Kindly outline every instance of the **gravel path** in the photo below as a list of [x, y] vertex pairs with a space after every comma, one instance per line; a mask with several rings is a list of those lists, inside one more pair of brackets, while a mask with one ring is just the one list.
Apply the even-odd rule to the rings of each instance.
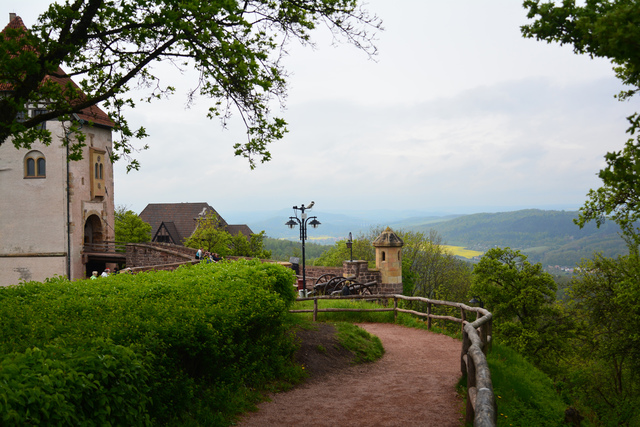
[[247, 427], [254, 426], [419, 426], [458, 427], [463, 425], [461, 399], [457, 396], [455, 387], [460, 375], [460, 362], [461, 342], [450, 337], [425, 331], [392, 324], [374, 323], [358, 325], [381, 339], [386, 352], [382, 359], [372, 364], [351, 366], [302, 385], [290, 391], [273, 395], [270, 402], [261, 403], [257, 412], [246, 415], [238, 425]]

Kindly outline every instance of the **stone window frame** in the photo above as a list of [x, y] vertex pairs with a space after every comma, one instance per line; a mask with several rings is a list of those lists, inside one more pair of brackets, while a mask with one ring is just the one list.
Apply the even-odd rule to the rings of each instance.
[[37, 150], [33, 150], [25, 155], [24, 162], [24, 179], [42, 179], [46, 178], [46, 159], [43, 153]]

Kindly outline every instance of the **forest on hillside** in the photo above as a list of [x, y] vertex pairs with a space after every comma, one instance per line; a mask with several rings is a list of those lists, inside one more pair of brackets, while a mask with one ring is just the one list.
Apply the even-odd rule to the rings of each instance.
[[493, 247], [509, 247], [520, 250], [528, 255], [533, 262], [539, 262], [545, 265], [560, 265], [571, 266], [577, 264], [582, 258], [590, 258], [594, 253], [598, 252], [610, 257], [628, 253], [624, 240], [619, 236], [619, 228], [613, 222], [605, 222], [599, 229], [593, 224], [587, 224], [582, 230], [572, 221], [579, 216], [577, 211], [550, 211], [530, 209], [511, 212], [471, 214], [438, 223], [416, 224], [411, 228], [416, 231], [426, 232], [436, 230], [448, 244], [462, 246], [477, 250], [485, 251]]
[[[264, 240], [265, 249], [271, 251], [271, 259], [279, 261], [289, 261], [290, 257], [302, 258], [301, 242], [284, 239], [277, 239], [266, 237]], [[332, 245], [323, 245], [315, 243], [307, 242], [305, 244], [305, 255], [306, 259], [309, 263], [323, 254]]]

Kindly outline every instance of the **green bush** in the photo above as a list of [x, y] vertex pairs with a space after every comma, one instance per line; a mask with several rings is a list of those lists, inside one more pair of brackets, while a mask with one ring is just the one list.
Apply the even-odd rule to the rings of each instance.
[[[202, 264], [180, 268], [174, 272], [152, 272], [135, 275], [122, 274], [100, 279], [71, 282], [57, 277], [44, 283], [32, 282], [0, 289], [0, 357], [11, 357], [17, 370], [32, 357], [59, 360], [49, 356], [51, 343], [64, 343], [64, 352], [75, 361], [83, 353], [88, 361], [101, 356], [90, 344], [102, 340], [115, 348], [128, 348], [136, 354], [135, 361], [148, 360], [152, 362], [145, 380], [149, 401], [142, 402], [153, 424], [170, 423], [174, 420], [193, 417], [194, 402], [205, 397], [209, 411], [218, 419], [228, 417], [228, 401], [235, 399], [256, 399], [252, 389], [293, 373], [295, 344], [288, 327], [288, 309], [295, 298], [293, 272], [281, 266], [262, 264], [257, 261]], [[65, 397], [56, 416], [63, 421], [72, 407], [78, 412], [78, 399]], [[84, 375], [100, 376], [85, 365], [73, 368], [79, 373], [72, 381], [83, 381]], [[43, 403], [48, 399], [61, 399], [52, 388], [47, 397], [38, 397]], [[42, 390], [25, 384], [27, 394]], [[21, 418], [31, 413], [23, 408]], [[127, 386], [141, 388], [122, 379]]]
[[115, 345], [107, 340], [95, 339], [80, 347], [70, 348], [61, 342], [41, 348], [29, 348], [21, 353], [11, 353], [3, 356], [0, 360], [0, 412], [3, 426], [39, 425], [125, 425], [134, 426], [151, 425], [147, 409], [149, 403], [148, 366], [135, 351], [128, 347]]

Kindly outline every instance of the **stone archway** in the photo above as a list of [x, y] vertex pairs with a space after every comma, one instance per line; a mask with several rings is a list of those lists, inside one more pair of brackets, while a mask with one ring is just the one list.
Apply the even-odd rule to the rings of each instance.
[[[84, 252], [101, 252], [100, 244], [104, 243], [104, 237], [105, 235], [102, 221], [99, 216], [91, 213], [85, 221], [84, 226], [84, 235], [83, 239], [84, 243]], [[86, 277], [91, 276], [92, 271], [102, 272], [105, 268], [107, 264], [103, 261], [90, 258], [85, 260], [85, 271]]]
[[104, 242], [104, 234], [102, 222], [98, 215], [92, 214], [86, 220], [84, 226], [84, 244], [95, 244]]

